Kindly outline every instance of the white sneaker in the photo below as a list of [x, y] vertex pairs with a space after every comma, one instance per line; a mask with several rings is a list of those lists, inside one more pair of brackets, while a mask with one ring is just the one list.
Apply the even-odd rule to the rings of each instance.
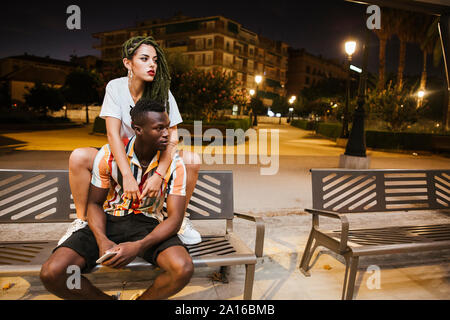
[[192, 245], [197, 244], [201, 242], [201, 237], [199, 232], [195, 230], [189, 218], [184, 217], [182, 225], [178, 233], [178, 236], [183, 243], [187, 245]]
[[66, 232], [58, 242], [58, 246], [62, 244], [65, 241], [75, 232], [83, 228], [88, 225], [87, 221], [83, 221], [83, 220], [76, 218], [69, 226], [69, 227]]

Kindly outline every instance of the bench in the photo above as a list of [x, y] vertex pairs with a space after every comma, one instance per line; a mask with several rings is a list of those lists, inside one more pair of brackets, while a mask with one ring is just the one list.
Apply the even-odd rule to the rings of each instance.
[[[300, 270], [305, 276], [309, 276], [310, 261], [315, 250], [318, 246], [323, 246], [343, 257], [346, 265], [342, 298], [349, 300], [353, 299], [355, 280], [358, 269], [359, 257], [364, 256], [417, 252], [450, 248], [450, 224], [399, 226], [392, 226], [376, 228], [351, 229], [347, 218], [347, 214], [400, 211], [404, 213], [406, 220], [408, 211], [417, 210], [436, 212], [450, 210], [450, 170], [358, 170], [336, 169], [311, 169], [312, 185], [313, 208], [304, 210], [312, 215], [312, 228], [300, 264]], [[326, 217], [341, 220], [341, 229], [337, 231], [321, 230], [319, 226], [319, 217]]]
[[[202, 240], [200, 244], [188, 246], [195, 267], [220, 267], [220, 275], [225, 279], [230, 266], [239, 265], [245, 265], [246, 270], [243, 299], [251, 299], [252, 295], [255, 267], [258, 257], [262, 257], [263, 253], [264, 232], [265, 228], [263, 220], [260, 218], [234, 212], [233, 199], [233, 178], [232, 171], [200, 171], [197, 184], [187, 210], [190, 214], [190, 220], [218, 220], [226, 221], [223, 233], [202, 235]], [[41, 223], [70, 222], [76, 218], [75, 209], [69, 186], [67, 170], [8, 170], [0, 169], [0, 223]], [[58, 241], [9, 241], [0, 243], [0, 276], [38, 275], [42, 265], [48, 258]], [[233, 223], [234, 217], [256, 222], [256, 230], [255, 249], [251, 250], [233, 231]], [[124, 269], [129, 270], [152, 270], [156, 268], [151, 264], [138, 257]], [[93, 270], [107, 269], [113, 273], [117, 270], [99, 265]]]

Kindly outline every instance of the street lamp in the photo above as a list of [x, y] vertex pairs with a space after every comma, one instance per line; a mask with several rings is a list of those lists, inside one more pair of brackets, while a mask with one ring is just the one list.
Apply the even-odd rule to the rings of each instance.
[[255, 81], [257, 84], [257, 85], [262, 82], [262, 76], [260, 75], [256, 75], [255, 77]]
[[255, 94], [255, 90], [253, 89], [251, 89], [249, 90], [250, 96], [253, 96]]
[[343, 118], [343, 122], [341, 134], [340, 138], [348, 138], [349, 136], [349, 132], [348, 127], [349, 117], [348, 113], [350, 96], [350, 68], [352, 57], [356, 49], [356, 42], [354, 41], [347, 41], [345, 44], [345, 49], [347, 56], [348, 60], [348, 64], [346, 67], [347, 74], [346, 87], [346, 98]]
[[420, 100], [421, 99], [424, 97], [425, 93], [425, 91], [421, 90], [418, 92], [418, 96]]
[[423, 90], [419, 90], [417, 94], [418, 98], [417, 104], [417, 108], [420, 108], [422, 105], [423, 99], [425, 95], [425, 91]]
[[[256, 97], [258, 97], [258, 87], [261, 82], [262, 82], [262, 76], [260, 75], [256, 75], [255, 77], [255, 81], [257, 85], [256, 86]], [[254, 117], [253, 125], [256, 126], [257, 126], [257, 117], [256, 110], [253, 111]]]
[[[293, 115], [294, 108], [290, 107], [289, 110], [289, 114], [287, 122], [290, 123], [292, 115]], [[291, 105], [295, 102], [296, 98], [296, 97], [294, 94], [289, 100], [289, 104]]]

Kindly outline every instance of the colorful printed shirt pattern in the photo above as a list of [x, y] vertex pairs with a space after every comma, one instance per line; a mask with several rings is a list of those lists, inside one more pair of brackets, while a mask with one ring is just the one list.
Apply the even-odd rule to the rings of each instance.
[[[130, 214], [142, 214], [162, 221], [163, 217], [163, 207], [165, 198], [168, 194], [186, 196], [186, 171], [185, 166], [177, 151], [176, 152], [169, 167], [162, 183], [161, 190], [157, 197], [146, 197], [133, 203], [131, 199], [125, 198], [123, 193], [122, 176], [112, 153], [109, 145], [105, 144], [98, 153], [94, 161], [91, 184], [99, 188], [109, 188], [109, 192], [103, 206], [104, 211], [108, 214], [116, 216], [124, 216]], [[141, 193], [145, 182], [153, 174], [158, 166], [160, 155], [159, 150], [144, 172], [134, 151], [135, 136], [133, 136], [126, 145], [125, 149], [132, 172], [139, 186]]]

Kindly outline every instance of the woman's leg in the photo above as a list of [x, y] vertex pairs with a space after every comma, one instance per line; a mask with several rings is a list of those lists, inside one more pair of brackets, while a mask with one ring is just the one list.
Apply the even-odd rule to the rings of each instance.
[[94, 148], [78, 148], [73, 151], [69, 159], [69, 182], [75, 206], [76, 210], [77, 218], [84, 221], [87, 220], [87, 205], [88, 195], [91, 178], [91, 174], [94, 160], [98, 150]]
[[190, 152], [191, 151], [180, 150], [179, 153], [182, 158], [186, 168], [187, 173], [186, 182], [186, 197], [185, 212], [195, 188], [197, 181], [200, 168], [201, 160], [200, 156], [196, 153]]

